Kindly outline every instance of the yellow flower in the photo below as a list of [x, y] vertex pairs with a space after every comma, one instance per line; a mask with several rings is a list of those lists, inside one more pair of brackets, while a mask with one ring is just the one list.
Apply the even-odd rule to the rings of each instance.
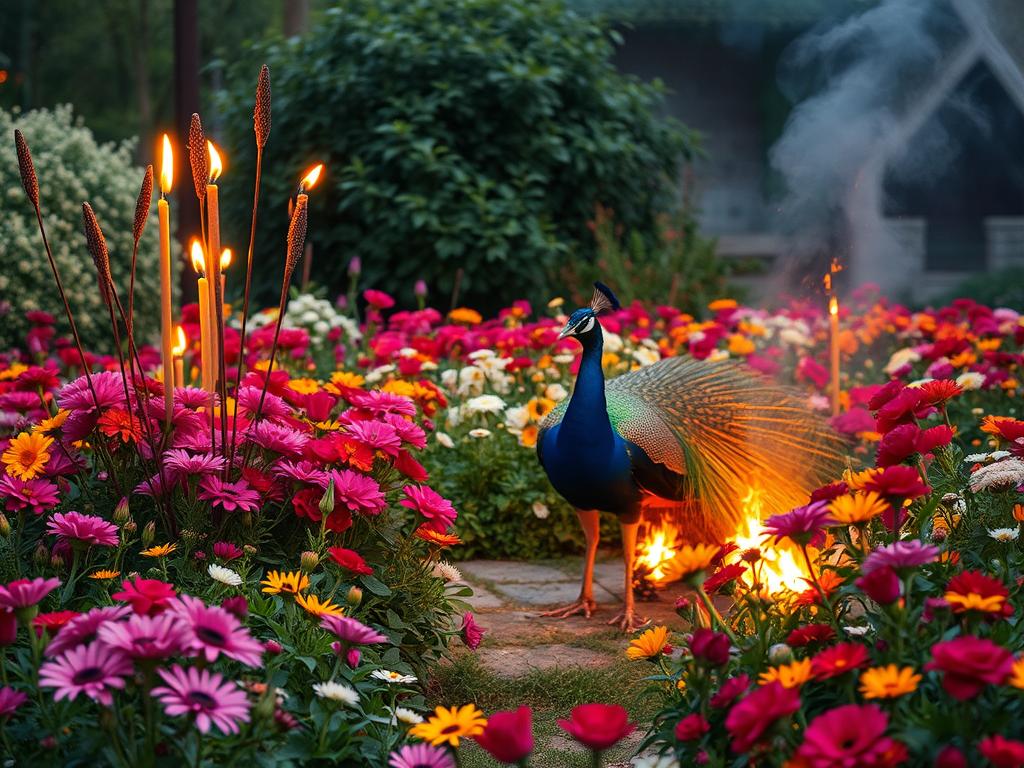
[[696, 546], [684, 545], [679, 551], [675, 559], [675, 570], [682, 580], [707, 569], [718, 552], [720, 548], [715, 545], [697, 544]]
[[894, 698], [914, 692], [922, 678], [921, 674], [915, 674], [913, 667], [898, 667], [894, 663], [886, 666], [876, 667], [865, 670], [860, 676], [860, 690], [865, 699]]
[[41, 434], [48, 434], [55, 431], [61, 427], [68, 417], [71, 412], [67, 410], [61, 409], [53, 416], [41, 421], [33, 427], [32, 431]]
[[147, 557], [160, 558], [167, 556], [176, 551], [177, 545], [173, 543], [169, 543], [150, 547], [139, 554]]
[[812, 672], [812, 664], [811, 659], [795, 660], [788, 664], [770, 668], [759, 676], [759, 685], [765, 685], [777, 681], [785, 688], [798, 688], [810, 679]]
[[22, 373], [27, 370], [29, 366], [18, 363], [13, 363], [10, 367], [3, 371], [0, 371], [0, 381], [16, 379]]
[[340, 388], [359, 388], [364, 384], [365, 380], [362, 376], [354, 373], [343, 371], [337, 371], [331, 375], [330, 381], [333, 386], [324, 387], [338, 395]]
[[946, 602], [953, 606], [955, 614], [973, 610], [985, 613], [999, 613], [1003, 610], [1003, 606], [1006, 599], [1004, 595], [996, 594], [984, 596], [975, 592], [969, 592], [965, 594], [958, 592], [948, 591], [943, 595]]
[[888, 510], [889, 506], [877, 492], [871, 491], [866, 494], [841, 496], [833, 500], [829, 507], [831, 517], [838, 522], [846, 525], [857, 524], [869, 521]]
[[854, 472], [848, 469], [843, 472], [843, 479], [852, 490], [861, 490], [869, 480], [882, 472], [882, 470], [877, 468], [869, 468], [859, 472]]
[[343, 616], [344, 612], [343, 608], [333, 603], [329, 599], [322, 601], [315, 595], [312, 594], [306, 595], [295, 593], [295, 601], [310, 614], [317, 617], [324, 616]]
[[533, 424], [528, 424], [521, 432], [519, 436], [519, 445], [530, 448], [536, 445], [539, 433], [538, 427]]
[[409, 731], [410, 735], [436, 746], [446, 744], [458, 748], [460, 738], [477, 736], [483, 732], [487, 722], [483, 713], [473, 703], [457, 708], [437, 707], [431, 717], [426, 721], [416, 725]]
[[526, 405], [527, 411], [530, 417], [534, 421], [539, 421], [545, 417], [555, 406], [555, 402], [549, 398], [541, 397], [536, 397], [528, 401]]
[[266, 573], [266, 578], [259, 583], [266, 585], [262, 592], [270, 594], [297, 594], [309, 587], [309, 578], [300, 571], [288, 572], [280, 572], [273, 570]]
[[738, 304], [736, 300], [728, 298], [723, 298], [709, 302], [708, 309], [713, 312], [717, 312], [723, 310], [733, 309], [737, 308]]
[[740, 356], [746, 356], [754, 352], [756, 348], [754, 342], [740, 334], [734, 334], [729, 337], [728, 348], [730, 354]]
[[1007, 682], [1011, 686], [1020, 689], [1024, 689], [1024, 656], [1014, 661], [1011, 670], [1011, 674]]
[[290, 379], [287, 387], [300, 394], [312, 394], [317, 392], [320, 388], [318, 382], [309, 378]]
[[100, 569], [89, 574], [89, 578], [95, 580], [111, 580], [116, 578], [120, 575], [120, 571], [114, 570]]
[[476, 325], [482, 323], [482, 317], [479, 312], [469, 308], [460, 307], [450, 311], [448, 315], [448, 319], [457, 323], [464, 323], [470, 325]]
[[314, 422], [313, 425], [316, 429], [323, 431], [338, 431], [342, 430], [343, 426], [339, 421], [331, 419], [333, 420]]
[[36, 477], [44, 468], [50, 457], [48, 449], [54, 441], [52, 437], [23, 432], [10, 441], [9, 445], [0, 458], [5, 466], [7, 474], [25, 480], [30, 480]]
[[633, 660], [648, 659], [654, 658], [661, 654], [667, 643], [668, 631], [667, 626], [656, 626], [644, 632], [638, 637], [632, 640], [626, 651], [627, 657]]

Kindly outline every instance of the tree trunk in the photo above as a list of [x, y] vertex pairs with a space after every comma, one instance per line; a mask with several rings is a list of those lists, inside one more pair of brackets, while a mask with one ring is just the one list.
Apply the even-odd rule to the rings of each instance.
[[305, 32], [308, 28], [309, 8], [309, 0], [284, 0], [283, 7], [283, 30], [285, 37], [291, 37], [299, 35]]
[[180, 272], [181, 304], [195, 301], [197, 283], [191, 267], [187, 265], [187, 245], [189, 238], [200, 234], [200, 218], [199, 203], [194, 193], [186, 143], [191, 115], [200, 110], [199, 45], [197, 0], [174, 0], [174, 23], [175, 125], [177, 132], [175, 147], [175, 209], [178, 218], [177, 239], [177, 257]]

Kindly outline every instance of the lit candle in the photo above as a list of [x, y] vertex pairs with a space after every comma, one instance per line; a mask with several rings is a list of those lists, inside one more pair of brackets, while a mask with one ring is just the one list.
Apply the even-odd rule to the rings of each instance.
[[225, 301], [226, 281], [226, 271], [232, 262], [233, 256], [233, 251], [229, 248], [224, 248], [221, 252], [220, 260], [219, 264], [221, 284], [221, 296], [222, 302]]
[[173, 386], [167, 386], [167, 380], [173, 369], [172, 360], [172, 327], [171, 258], [169, 220], [169, 205], [165, 197], [171, 191], [173, 180], [173, 154], [168, 136], [164, 133], [162, 143], [162, 157], [160, 177], [161, 196], [158, 202], [160, 263], [161, 299], [161, 351], [165, 382], [165, 417], [167, 425], [170, 425], [173, 411]]
[[193, 239], [191, 247], [191, 258], [193, 267], [200, 276], [198, 280], [199, 315], [200, 322], [201, 380], [202, 388], [208, 392], [213, 392], [214, 388], [212, 376], [213, 372], [210, 359], [211, 347], [210, 334], [209, 289], [209, 282], [206, 276], [206, 265], [202, 246], [198, 239]]
[[839, 415], [840, 407], [840, 359], [839, 336], [839, 304], [836, 296], [832, 295], [829, 300], [831, 381], [831, 403], [833, 416]]
[[[220, 253], [219, 192], [216, 182], [222, 171], [222, 160], [212, 142], [206, 141], [210, 159], [209, 168], [209, 182], [207, 186], [207, 223], [208, 251], [211, 255]], [[213, 376], [212, 383], [215, 391], [219, 373], [220, 359], [220, 331], [217, 320], [218, 302], [218, 291], [221, 285], [219, 259], [211, 257], [207, 271], [209, 298], [208, 298], [210, 318], [210, 353]]]
[[175, 387], [184, 387], [184, 376], [183, 357], [188, 345], [186, 336], [181, 325], [175, 327], [177, 340], [175, 345], [172, 350], [174, 365], [174, 377], [173, 381]]

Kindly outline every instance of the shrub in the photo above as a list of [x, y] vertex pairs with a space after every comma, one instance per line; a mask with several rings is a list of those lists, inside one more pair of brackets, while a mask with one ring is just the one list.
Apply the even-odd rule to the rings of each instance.
[[[109, 326], [91, 259], [86, 251], [82, 225], [81, 203], [89, 201], [96, 213], [108, 242], [113, 277], [122, 295], [126, 295], [133, 240], [131, 228], [143, 170], [132, 163], [132, 143], [98, 144], [90, 130], [74, 118], [70, 104], [50, 110], [43, 109], [21, 114], [0, 111], [0, 134], [9, 140], [16, 128], [23, 132], [31, 148], [41, 188], [41, 205], [50, 244], [83, 340], [105, 347]], [[69, 331], [40, 238], [33, 208], [22, 189], [16, 155], [11, 147], [0, 162], [0, 266], [0, 316], [0, 349], [21, 344], [28, 326], [24, 318], [26, 311], [43, 310], [55, 315], [59, 327]], [[143, 335], [155, 329], [159, 291], [157, 230], [155, 220], [146, 228], [138, 253], [135, 317]]]
[[[593, 241], [586, 226], [597, 202], [612, 208], [625, 227], [652, 241], [657, 234], [656, 216], [670, 206], [678, 164], [692, 152], [693, 137], [677, 124], [657, 117], [660, 89], [618, 74], [610, 62], [612, 38], [595, 23], [567, 11], [559, 0], [411, 0], [355, 0], [328, 11], [319, 27], [303, 38], [259, 48], [254, 53], [270, 64], [276, 94], [285, 92], [286, 115], [274, 117], [273, 133], [267, 146], [264, 201], [270, 209], [281, 211], [303, 167], [316, 159], [327, 163], [327, 175], [311, 199], [316, 250], [339, 255], [313, 265], [318, 281], [339, 285], [348, 256], [361, 255], [366, 279], [376, 287], [409, 293], [416, 278], [425, 278], [434, 290], [449, 295], [457, 268], [463, 268], [462, 295], [468, 303], [496, 309], [499, 298], [539, 293], [549, 269], [569, 257], [592, 255]], [[251, 66], [238, 66], [223, 105], [234, 171], [225, 178], [225, 185], [242, 184], [235, 194], [225, 194], [226, 222], [245, 223], [254, 150], [251, 132]], [[280, 254], [265, 244], [280, 243], [285, 217], [267, 214], [261, 218], [258, 263], [279, 264]], [[279, 278], [276, 265], [263, 274], [264, 285]]]

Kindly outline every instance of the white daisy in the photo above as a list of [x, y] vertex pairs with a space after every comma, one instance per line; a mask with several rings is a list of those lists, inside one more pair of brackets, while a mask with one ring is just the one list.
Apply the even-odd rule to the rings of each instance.
[[414, 725], [422, 723], [424, 719], [421, 715], [410, 709], [402, 707], [396, 707], [392, 710], [392, 725], [396, 725], [400, 722], [407, 725]]
[[342, 703], [349, 706], [354, 706], [358, 703], [359, 697], [357, 691], [351, 687], [347, 685], [333, 681], [316, 683], [312, 686], [314, 691], [318, 697]]
[[632, 768], [680, 768], [680, 764], [673, 756], [651, 756], [649, 757], [637, 757], [632, 760]]
[[462, 575], [458, 568], [446, 561], [439, 561], [434, 566], [432, 574], [436, 577], [442, 579], [447, 582], [454, 582], [461, 581]]
[[532, 504], [532, 511], [538, 519], [545, 519], [549, 516], [550, 510], [547, 505], [539, 501], [537, 501]]
[[568, 396], [568, 392], [562, 384], [558, 383], [551, 383], [545, 389], [545, 397], [559, 403]]
[[437, 432], [435, 436], [438, 443], [444, 447], [449, 449], [454, 447], [454, 442], [452, 438], [446, 433], [442, 432]]
[[1020, 526], [1013, 528], [1007, 528], [987, 529], [988, 535], [995, 540], [1002, 543], [1009, 543], [1017, 540], [1020, 535]]
[[970, 487], [972, 492], [976, 493], [982, 490], [997, 488], [1004, 488], [1024, 482], [1024, 461], [1016, 458], [1010, 458], [983, 467], [974, 472], [970, 478]]
[[493, 414], [498, 413], [505, 409], [505, 404], [502, 399], [494, 395], [482, 395], [469, 399], [465, 404], [465, 409], [468, 414], [474, 414], [478, 413]]
[[483, 428], [475, 428], [469, 431], [469, 436], [475, 439], [481, 439], [486, 438], [491, 436], [491, 431], [487, 429]]
[[238, 573], [233, 570], [217, 564], [210, 564], [208, 568], [208, 573], [211, 578], [216, 581], [226, 585], [235, 587], [239, 586], [243, 583], [243, 579]]
[[528, 410], [523, 406], [517, 406], [505, 410], [505, 421], [511, 429], [522, 429], [528, 424], [530, 419]]
[[417, 682], [417, 677], [410, 675], [404, 675], [398, 672], [381, 669], [372, 671], [371, 676], [375, 678], [391, 684], [409, 684]]
[[978, 372], [966, 372], [957, 377], [956, 382], [965, 390], [973, 390], [980, 389], [985, 380], [985, 376]]
[[863, 637], [870, 631], [870, 627], [866, 626], [844, 626], [843, 629], [849, 636], [856, 637]]

